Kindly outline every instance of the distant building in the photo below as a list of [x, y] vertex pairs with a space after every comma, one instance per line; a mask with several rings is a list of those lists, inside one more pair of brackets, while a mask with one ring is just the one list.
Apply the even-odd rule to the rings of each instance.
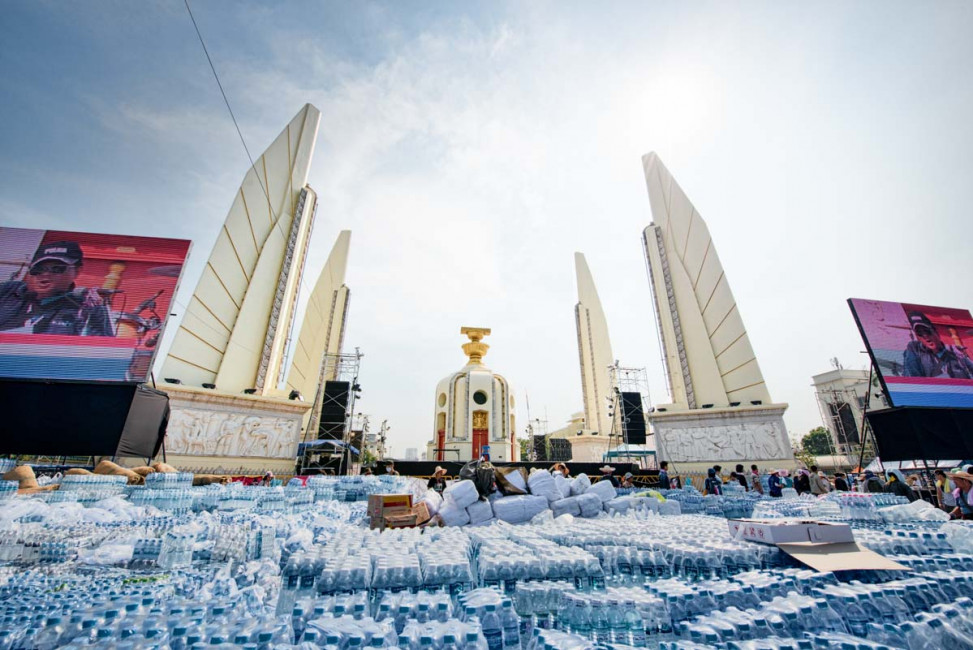
[[418, 454], [418, 449], [410, 447], [405, 449], [404, 460], [409, 461], [417, 461], [419, 457]]
[[834, 451], [839, 454], [849, 454], [859, 449], [862, 441], [861, 427], [866, 406], [868, 410], [884, 408], [884, 402], [879, 387], [869, 387], [869, 370], [846, 370], [838, 365], [836, 369], [813, 376], [812, 380], [823, 423], [829, 431]]

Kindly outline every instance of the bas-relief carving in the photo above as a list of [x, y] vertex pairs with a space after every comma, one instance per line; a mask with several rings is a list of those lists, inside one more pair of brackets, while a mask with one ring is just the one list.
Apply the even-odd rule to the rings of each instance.
[[478, 410], [472, 412], [472, 425], [473, 429], [488, 429], [488, 412], [483, 410]]
[[768, 460], [789, 458], [791, 453], [786, 441], [783, 429], [775, 422], [753, 422], [745, 424], [727, 424], [712, 426], [656, 427], [665, 458], [674, 462], [690, 462], [729, 459]]
[[250, 415], [193, 409], [174, 409], [167, 428], [166, 446], [167, 452], [175, 454], [225, 456], [248, 456], [286, 458], [294, 456], [299, 433], [299, 421], [294, 419]]

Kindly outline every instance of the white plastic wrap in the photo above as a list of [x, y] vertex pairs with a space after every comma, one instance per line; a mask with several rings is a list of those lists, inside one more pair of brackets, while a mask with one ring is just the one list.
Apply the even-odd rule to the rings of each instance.
[[549, 503], [553, 503], [563, 498], [560, 490], [557, 486], [553, 476], [546, 470], [536, 470], [528, 477], [528, 487], [532, 495], [545, 497]]
[[437, 515], [443, 503], [442, 497], [437, 491], [430, 489], [428, 489], [419, 501], [426, 503], [430, 515]]
[[572, 496], [577, 496], [585, 493], [590, 488], [591, 484], [590, 480], [585, 473], [580, 473], [571, 483], [570, 492]]
[[585, 493], [576, 497], [580, 512], [580, 517], [590, 518], [599, 515], [602, 511], [602, 501], [597, 495]]
[[469, 480], [461, 480], [453, 483], [446, 487], [444, 491], [444, 497], [445, 501], [454, 503], [458, 508], [465, 509], [474, 503], [479, 500], [479, 494], [473, 482]]
[[580, 516], [581, 512], [578, 502], [578, 497], [568, 497], [551, 504], [554, 517], [560, 517], [561, 515], [568, 514], [575, 516]]
[[519, 495], [498, 499], [493, 502], [493, 509], [496, 518], [509, 523], [524, 523], [529, 521], [535, 516], [549, 507], [546, 497], [530, 495]]
[[527, 482], [524, 477], [524, 470], [521, 468], [511, 468], [498, 468], [497, 472], [502, 474], [505, 479], [514, 487], [520, 490], [524, 493], [528, 493], [528, 487]]
[[659, 507], [659, 515], [681, 515], [681, 505], [678, 501], [672, 500], [668, 500], [661, 503]]
[[617, 494], [615, 488], [607, 478], [592, 485], [586, 490], [585, 494], [594, 494], [604, 503], [616, 498]]
[[466, 508], [470, 524], [478, 524], [489, 520], [494, 517], [493, 509], [490, 501], [478, 501]]
[[449, 526], [463, 526], [468, 524], [470, 520], [466, 509], [458, 507], [455, 503], [450, 500], [445, 500], [438, 514], [442, 520], [444, 525]]
[[888, 523], [911, 521], [949, 521], [950, 517], [946, 512], [937, 508], [930, 503], [921, 499], [919, 499], [910, 503], [883, 508], [879, 512], [883, 519]]
[[636, 502], [634, 498], [630, 497], [617, 497], [609, 501], [603, 502], [603, 509], [610, 514], [617, 512], [624, 513], [636, 506]]
[[571, 482], [565, 478], [557, 471], [553, 476], [555, 484], [564, 498], [571, 496]]

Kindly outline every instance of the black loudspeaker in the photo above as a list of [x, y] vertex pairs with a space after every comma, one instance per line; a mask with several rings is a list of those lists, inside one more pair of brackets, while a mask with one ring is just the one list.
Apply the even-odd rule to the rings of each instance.
[[973, 409], [930, 408], [922, 407], [900, 407], [868, 412], [866, 416], [873, 432], [878, 446], [879, 457], [884, 461], [919, 460], [964, 460], [973, 458], [973, 438], [970, 434], [973, 429]]
[[837, 436], [839, 445], [856, 445], [860, 444], [860, 439], [858, 425], [853, 411], [851, 405], [845, 402], [838, 402], [836, 403], [828, 403], [829, 413], [832, 419]]
[[621, 398], [623, 413], [623, 438], [626, 444], [643, 445], [646, 443], [646, 424], [643, 412], [641, 394], [637, 392], [621, 392]]
[[532, 442], [536, 461], [541, 462], [550, 460], [547, 451], [546, 437], [542, 435], [534, 435]]
[[572, 450], [570, 442], [568, 439], [560, 438], [550, 438], [550, 457], [548, 460], [555, 462], [566, 462], [571, 460], [572, 456]]
[[114, 384], [10, 381], [0, 381], [0, 454], [71, 456], [128, 456], [148, 458], [155, 456], [161, 446], [169, 414], [168, 397], [166, 393], [136, 384]]
[[324, 391], [318, 429], [318, 439], [342, 439], [344, 434], [349, 400], [350, 383], [339, 381], [326, 381]]

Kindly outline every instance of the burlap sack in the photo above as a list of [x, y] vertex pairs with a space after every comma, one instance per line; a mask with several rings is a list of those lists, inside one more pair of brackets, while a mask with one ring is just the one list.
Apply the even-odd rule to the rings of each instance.
[[225, 484], [229, 483], [229, 477], [224, 475], [218, 475], [196, 474], [193, 479], [193, 485], [197, 486], [213, 484]]
[[41, 492], [45, 492], [54, 491], [58, 489], [60, 485], [50, 485], [46, 486], [40, 486], [28, 488], [23, 488], [18, 490], [18, 494], [32, 494]]
[[116, 470], [121, 469], [121, 467], [112, 461], [105, 459], [98, 463], [98, 464], [94, 469], [95, 474], [107, 475], [114, 474]]
[[26, 465], [21, 465], [8, 472], [3, 475], [3, 480], [18, 481], [20, 489], [38, 488], [38, 484], [32, 468]]
[[150, 465], [156, 472], [165, 473], [176, 473], [179, 471], [174, 467], [162, 462], [157, 462]]
[[63, 475], [92, 475], [93, 473], [87, 469], [79, 468], [72, 468], [65, 471]]
[[130, 469], [143, 477], [147, 476], [149, 474], [157, 472], [155, 469], [149, 466], [137, 466]]

